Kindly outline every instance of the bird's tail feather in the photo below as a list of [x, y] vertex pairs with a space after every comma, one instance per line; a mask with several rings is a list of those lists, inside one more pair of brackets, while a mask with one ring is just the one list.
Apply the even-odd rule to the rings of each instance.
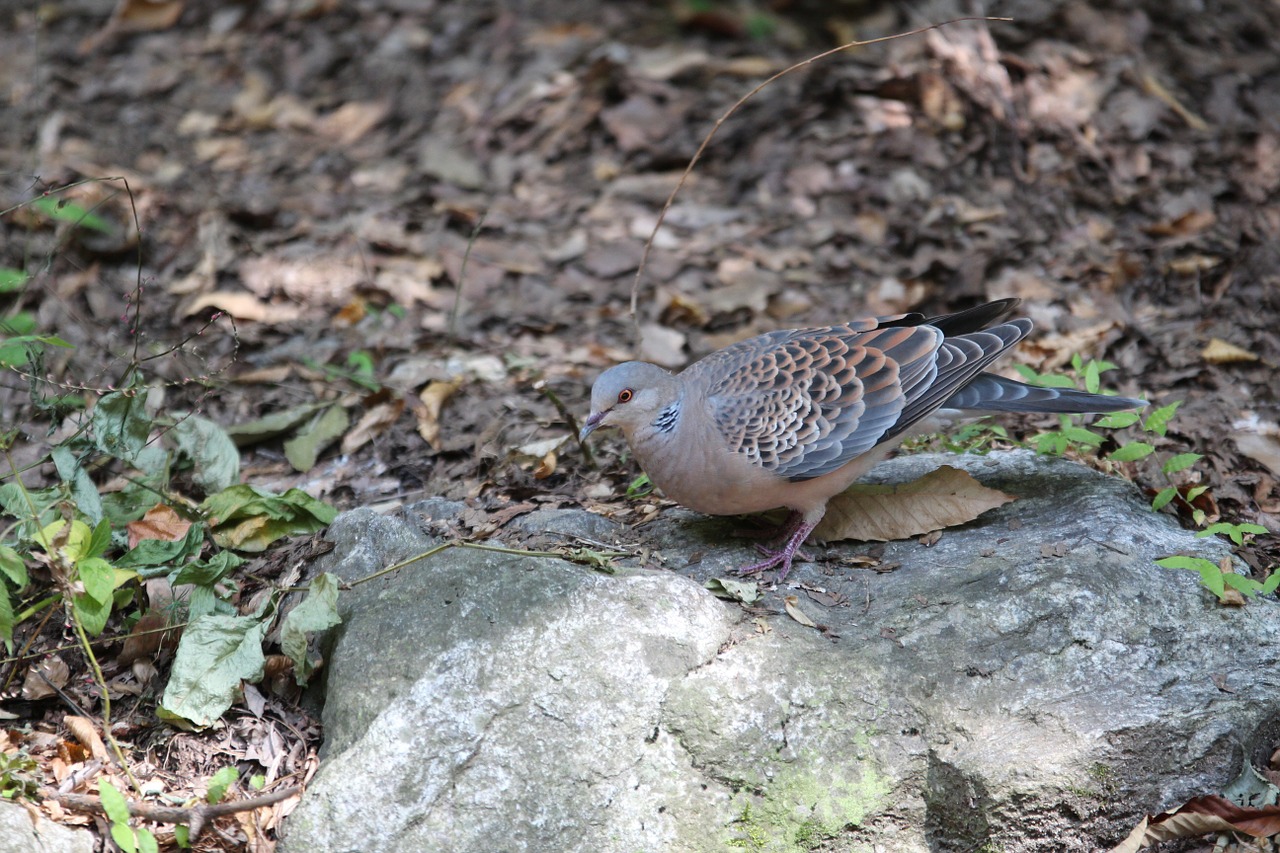
[[984, 373], [948, 398], [942, 408], [987, 412], [1017, 412], [1069, 414], [1080, 413], [1103, 413], [1143, 407], [1147, 405], [1145, 401], [1125, 397], [1100, 395], [1072, 389], [1037, 387], [988, 373]]

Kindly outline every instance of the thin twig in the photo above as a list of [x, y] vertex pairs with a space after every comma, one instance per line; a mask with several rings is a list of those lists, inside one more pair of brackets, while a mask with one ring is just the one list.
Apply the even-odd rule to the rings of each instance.
[[724, 123], [751, 98], [783, 76], [840, 52], [856, 47], [861, 47], [917, 35], [957, 23], [968, 21], [1009, 22], [1013, 18], [1001, 17], [966, 16], [904, 32], [863, 41], [853, 41], [810, 57], [773, 75], [749, 91], [718, 118], [710, 131], [705, 137], [686, 167], [677, 184], [666, 200], [643, 250], [641, 259], [633, 281], [630, 297], [630, 314], [636, 341], [640, 341], [639, 319], [637, 314], [639, 285], [654, 241], [675, 198], [684, 185], [712, 139]]
[[[274, 804], [299, 793], [302, 788], [294, 786], [269, 794], [249, 799], [212, 804], [203, 803], [186, 807], [171, 807], [131, 801], [127, 802], [130, 815], [152, 822], [188, 826], [192, 841], [198, 837], [207, 822], [222, 816], [255, 809]], [[41, 788], [40, 793], [44, 798], [54, 800], [65, 808], [99, 814], [106, 814], [100, 798], [84, 795], [60, 793], [48, 788]]]
[[463, 288], [467, 268], [474, 244], [477, 240], [488, 214], [487, 207], [481, 214], [468, 239], [461, 263], [454, 302], [450, 314], [448, 329], [448, 336], [452, 339], [456, 339], [456, 326], [463, 295]]

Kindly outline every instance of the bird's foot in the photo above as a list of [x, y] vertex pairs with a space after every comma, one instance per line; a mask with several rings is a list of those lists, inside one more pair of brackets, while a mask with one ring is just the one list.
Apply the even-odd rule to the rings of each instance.
[[761, 574], [766, 571], [777, 568], [778, 572], [773, 583], [781, 583], [790, 571], [794, 560], [798, 556], [803, 560], [809, 559], [800, 548], [817, 524], [805, 523], [801, 518], [791, 531], [784, 547], [776, 551], [758, 546], [759, 550], [766, 555], [765, 559], [730, 571], [730, 574], [741, 576]]

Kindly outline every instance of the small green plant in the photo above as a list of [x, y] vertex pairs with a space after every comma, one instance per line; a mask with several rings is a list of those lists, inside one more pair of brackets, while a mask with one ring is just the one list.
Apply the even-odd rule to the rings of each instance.
[[[1148, 440], [1123, 441], [1113, 450], [1100, 454], [1108, 462], [1134, 462], [1147, 458], [1156, 452], [1155, 440], [1163, 438], [1182, 401], [1176, 401], [1149, 412], [1127, 411], [1111, 413], [1095, 421], [1094, 427], [1106, 429], [1139, 428]], [[1155, 561], [1163, 567], [1196, 571], [1202, 584], [1222, 600], [1229, 588], [1247, 597], [1274, 592], [1280, 584], [1280, 571], [1275, 571], [1263, 582], [1237, 573], [1206, 558], [1175, 554]], [[1189, 469], [1204, 457], [1195, 453], [1178, 453], [1170, 456], [1161, 463], [1160, 471], [1167, 484], [1157, 491], [1151, 503], [1153, 511], [1158, 511], [1180, 498], [1197, 527], [1205, 524], [1208, 516], [1194, 502], [1208, 491], [1208, 485], [1180, 486], [1174, 482], [1174, 475]], [[1105, 437], [1091, 429], [1079, 426], [1074, 416], [1062, 415], [1060, 428], [1034, 437], [1030, 442], [1040, 452], [1061, 455], [1070, 451], [1095, 453], [1105, 445]], [[1246, 536], [1268, 533], [1267, 529], [1257, 524], [1217, 522], [1195, 533], [1199, 539], [1215, 535], [1225, 535], [1237, 546], [1244, 545]], [[1116, 366], [1106, 361], [1085, 361], [1077, 354], [1071, 359], [1072, 368], [1087, 392], [1099, 393], [1102, 375]], [[1027, 383], [1048, 387], [1076, 387], [1076, 381], [1065, 375], [1040, 374], [1028, 367], [1019, 365], [1018, 369]]]
[[1226, 600], [1228, 587], [1246, 597], [1252, 597], [1259, 594], [1267, 595], [1275, 592], [1280, 583], [1280, 570], [1275, 571], [1262, 583], [1250, 577], [1230, 571], [1224, 571], [1222, 566], [1206, 558], [1181, 555], [1175, 555], [1155, 560], [1157, 564], [1166, 568], [1191, 570], [1199, 573], [1201, 584], [1221, 600]]
[[125, 853], [158, 853], [159, 846], [155, 837], [150, 831], [144, 828], [135, 828], [130, 825], [130, 815], [128, 805], [123, 795], [111, 783], [106, 777], [99, 777], [99, 790], [101, 802], [110, 824], [110, 833], [113, 841]]
[[653, 485], [647, 474], [642, 473], [632, 480], [627, 489], [626, 493], [626, 497], [631, 500], [641, 499], [650, 495], [653, 491]]
[[34, 798], [39, 787], [36, 774], [38, 767], [37, 762], [24, 752], [6, 753], [0, 751], [0, 798], [11, 800], [21, 798]]

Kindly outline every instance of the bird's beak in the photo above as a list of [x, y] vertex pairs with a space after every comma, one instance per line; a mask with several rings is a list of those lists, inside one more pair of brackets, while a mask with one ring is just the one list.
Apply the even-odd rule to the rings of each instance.
[[589, 415], [579, 434], [579, 442], [584, 441], [588, 435], [600, 426], [603, 419], [607, 412], [596, 412]]

